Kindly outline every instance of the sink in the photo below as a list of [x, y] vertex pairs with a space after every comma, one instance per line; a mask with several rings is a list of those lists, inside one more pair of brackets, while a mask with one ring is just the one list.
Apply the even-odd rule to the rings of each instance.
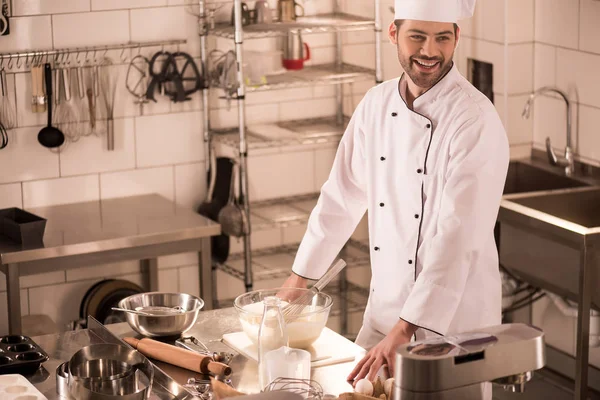
[[[524, 193], [573, 188], [588, 186], [588, 183], [564, 175], [563, 169], [559, 168], [553, 168], [544, 164], [539, 166], [528, 160], [514, 160], [510, 161], [503, 193], [504, 196], [519, 193]], [[497, 221], [494, 228], [494, 235], [498, 251], [500, 251], [500, 242], [501, 238], [500, 231], [500, 223]]]
[[521, 161], [511, 161], [509, 165], [506, 181], [503, 193], [508, 194], [529, 192], [551, 190], [587, 186], [587, 184], [576, 179], [565, 176], [540, 167], [535, 166], [527, 162]]
[[537, 196], [525, 197], [512, 200], [513, 202], [572, 223], [588, 228], [593, 228], [600, 227], [600, 189], [590, 189], [592, 190], [565, 191]]
[[[582, 259], [586, 257], [586, 253], [596, 253], [600, 247], [600, 187], [585, 187], [559, 190], [505, 195], [502, 201], [498, 219], [501, 228], [499, 252], [501, 265], [518, 274], [532, 284], [577, 301], [580, 294], [580, 272]], [[600, 267], [595, 263], [589, 267], [596, 271], [592, 275], [595, 287], [600, 287]], [[592, 303], [595, 308], [600, 309], [600, 290], [592, 294]]]
[[[600, 185], [589, 186], [577, 180], [563, 176], [543, 176], [544, 170], [538, 179], [533, 177], [540, 171], [528, 171], [527, 164], [516, 165], [512, 168], [517, 171], [510, 182], [507, 178], [507, 189], [516, 191], [503, 196], [497, 222], [499, 226], [499, 252], [500, 264], [526, 282], [576, 302], [578, 306], [575, 366], [566, 368], [567, 374], [575, 380], [575, 399], [587, 399], [590, 322], [590, 309], [600, 310], [600, 259]], [[520, 183], [518, 175], [525, 178]], [[538, 187], [537, 191], [529, 190]]]

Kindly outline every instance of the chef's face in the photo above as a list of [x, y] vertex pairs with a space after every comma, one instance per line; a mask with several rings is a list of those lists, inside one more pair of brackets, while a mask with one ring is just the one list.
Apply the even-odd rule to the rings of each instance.
[[396, 45], [401, 66], [408, 75], [414, 84], [423, 89], [428, 89], [436, 83], [451, 69], [453, 56], [461, 30], [456, 24], [413, 20], [402, 20], [399, 27], [393, 21], [389, 29], [389, 36], [392, 43]]

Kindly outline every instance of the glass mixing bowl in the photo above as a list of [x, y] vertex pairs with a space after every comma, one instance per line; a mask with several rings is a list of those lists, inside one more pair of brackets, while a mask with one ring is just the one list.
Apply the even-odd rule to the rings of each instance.
[[[297, 317], [287, 324], [287, 329], [289, 341], [289, 347], [303, 349], [308, 348], [320, 335], [327, 322], [333, 301], [330, 295], [319, 292], [314, 295], [309, 303]], [[290, 301], [309, 291], [308, 289], [286, 288], [256, 290], [240, 295], [234, 300], [234, 305], [244, 332], [254, 344], [258, 345], [258, 333], [264, 309], [263, 301], [265, 297], [278, 295], [282, 300], [281, 307], [284, 308]]]

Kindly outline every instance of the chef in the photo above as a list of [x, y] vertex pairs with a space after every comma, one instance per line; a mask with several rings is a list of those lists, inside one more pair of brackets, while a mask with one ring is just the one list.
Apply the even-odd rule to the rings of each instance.
[[493, 104], [460, 74], [453, 60], [460, 34], [456, 21], [472, 16], [476, 0], [395, 0], [395, 21], [389, 25], [389, 39], [393, 43], [404, 72], [401, 77], [390, 80], [370, 89], [357, 107], [341, 140], [329, 178], [323, 186], [318, 202], [309, 219], [307, 230], [297, 253], [286, 287], [306, 287], [308, 281], [322, 276], [353, 232], [364, 214], [368, 210], [371, 269], [370, 295], [356, 343], [369, 350], [347, 379], [373, 378], [385, 365], [393, 375], [396, 347], [415, 339], [458, 333], [501, 323], [501, 286], [497, 251], [493, 233], [509, 162], [509, 149], [505, 131]]

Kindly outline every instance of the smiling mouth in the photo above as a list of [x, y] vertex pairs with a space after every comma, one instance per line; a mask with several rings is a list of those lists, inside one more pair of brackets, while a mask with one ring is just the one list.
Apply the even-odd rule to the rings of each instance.
[[440, 62], [441, 61], [426, 61], [415, 59], [413, 59], [414, 63], [417, 64], [420, 69], [425, 70], [431, 70], [437, 67]]

